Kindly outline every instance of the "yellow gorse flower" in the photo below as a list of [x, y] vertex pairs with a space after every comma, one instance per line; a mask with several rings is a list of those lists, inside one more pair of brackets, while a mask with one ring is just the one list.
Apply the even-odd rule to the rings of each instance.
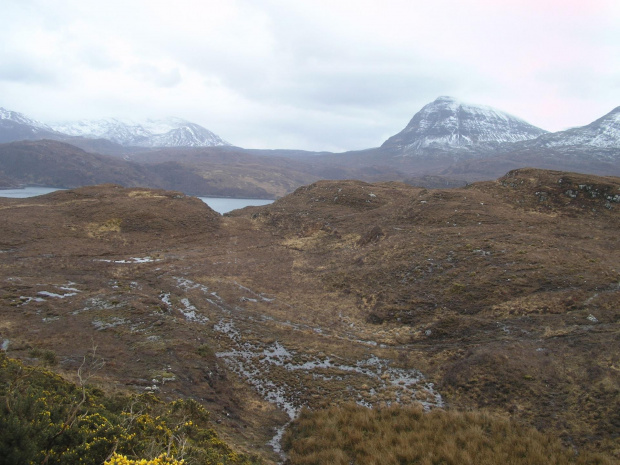
[[164, 454], [159, 456], [154, 459], [149, 460], [145, 459], [135, 459], [137, 460], [130, 459], [123, 455], [119, 454], [114, 454], [109, 460], [104, 463], [104, 465], [183, 465], [185, 460], [177, 460]]

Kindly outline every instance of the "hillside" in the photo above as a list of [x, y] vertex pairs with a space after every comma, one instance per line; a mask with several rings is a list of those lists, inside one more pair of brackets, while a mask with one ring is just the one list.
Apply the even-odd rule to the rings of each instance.
[[248, 208], [220, 217], [198, 200], [173, 192], [103, 186], [71, 190], [31, 199], [0, 199], [4, 220], [0, 227], [0, 303], [4, 311], [0, 337], [10, 356], [32, 361], [32, 349], [53, 350], [61, 371], [73, 372], [94, 340], [107, 363], [97, 380], [109, 388], [139, 392], [154, 391], [165, 397], [187, 396], [200, 401], [210, 410], [221, 434], [243, 450], [277, 460], [267, 443], [304, 405], [316, 409], [348, 401], [368, 406], [421, 404], [427, 408], [484, 409], [550, 433], [577, 450], [602, 451], [610, 457], [620, 458], [620, 377], [618, 373], [619, 276], [620, 179], [522, 168], [493, 181], [447, 190], [422, 189], [399, 183], [366, 183], [358, 181], [321, 181], [301, 188], [268, 206]]
[[76, 187], [84, 185], [107, 183], [113, 182], [130, 186], [142, 185], [151, 183], [156, 184], [157, 180], [151, 179], [148, 172], [138, 165], [109, 157], [88, 153], [76, 147], [65, 143], [48, 140], [40, 141], [25, 141], [0, 144], [0, 172], [3, 178], [10, 179], [13, 185], [38, 185], [52, 187]]
[[247, 198], [274, 198], [285, 194], [302, 184], [316, 180], [316, 176], [297, 170], [299, 163], [289, 162], [287, 166], [280, 166], [280, 159], [269, 160], [244, 154], [213, 155], [208, 149], [170, 149], [162, 154], [157, 151], [142, 155], [137, 153], [125, 154], [123, 158], [90, 153], [67, 143], [49, 140], [14, 142], [0, 145], [0, 187], [7, 188], [32, 185], [69, 188], [104, 183], [114, 183], [129, 187], [144, 186], [182, 191], [189, 195]]

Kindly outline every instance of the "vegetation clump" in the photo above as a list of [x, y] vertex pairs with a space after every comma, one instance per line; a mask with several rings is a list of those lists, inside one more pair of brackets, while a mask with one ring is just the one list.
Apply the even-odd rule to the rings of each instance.
[[0, 456], [3, 464], [94, 465], [188, 465], [195, 464], [250, 465], [257, 460], [238, 453], [220, 439], [210, 426], [209, 413], [194, 400], [179, 400], [165, 403], [152, 394], [134, 395], [107, 395], [99, 389], [68, 382], [60, 376], [40, 367], [29, 367], [0, 353]]
[[563, 446], [557, 439], [531, 428], [522, 427], [507, 419], [484, 412], [463, 412], [436, 410], [427, 413], [420, 407], [392, 407], [377, 409], [370, 409], [353, 404], [314, 411], [306, 409], [302, 411], [299, 418], [293, 422], [283, 439], [284, 448], [289, 454], [289, 465], [317, 465], [322, 464], [345, 465], [353, 464], [380, 465], [418, 464], [423, 465], [447, 464], [470, 465], [498, 464], [525, 465], [611, 464], [610, 459], [594, 454], [575, 454]]

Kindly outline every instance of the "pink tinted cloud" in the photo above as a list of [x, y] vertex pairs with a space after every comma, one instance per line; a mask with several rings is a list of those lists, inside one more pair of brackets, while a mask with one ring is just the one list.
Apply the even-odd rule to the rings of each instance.
[[558, 16], [564, 19], [570, 18], [583, 19], [594, 16], [598, 16], [614, 10], [617, 6], [616, 4], [617, 0], [590, 0], [586, 1], [582, 0], [503, 0], [498, 2], [497, 0], [479, 0], [478, 5], [488, 8], [497, 12], [502, 11], [540, 16]]

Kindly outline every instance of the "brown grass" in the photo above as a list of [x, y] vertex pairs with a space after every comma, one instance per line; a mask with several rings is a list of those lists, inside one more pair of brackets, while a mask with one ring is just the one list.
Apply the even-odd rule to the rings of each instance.
[[464, 412], [437, 410], [425, 414], [421, 407], [393, 407], [372, 410], [352, 404], [315, 411], [304, 410], [299, 417], [291, 426], [284, 439], [284, 445], [289, 454], [289, 465], [350, 464], [380, 465], [415, 464], [477, 465], [492, 464], [554, 465], [575, 464], [612, 464], [611, 460], [597, 454], [582, 453], [578, 455], [564, 447], [557, 439], [531, 428], [522, 427], [507, 419], [484, 412]]

